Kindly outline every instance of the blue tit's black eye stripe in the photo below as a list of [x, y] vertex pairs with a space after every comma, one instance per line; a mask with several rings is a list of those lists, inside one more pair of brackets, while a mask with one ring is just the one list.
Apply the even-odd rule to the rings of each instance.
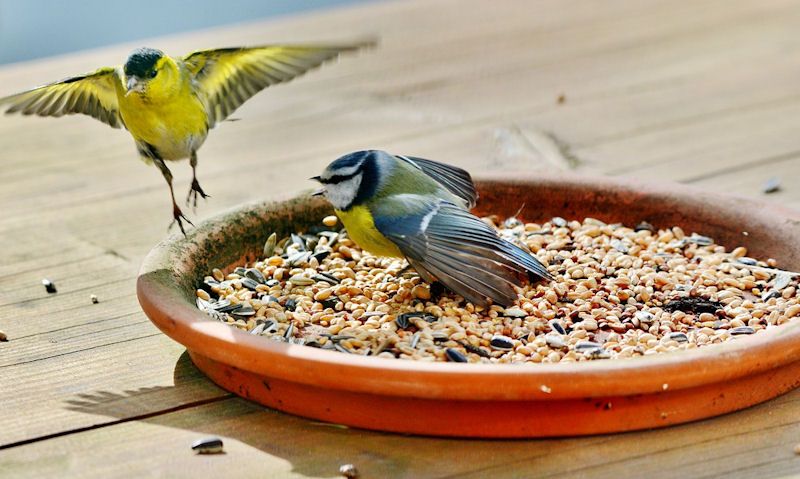
[[319, 178], [319, 182], [323, 184], [335, 184], [351, 179], [361, 173], [361, 170], [357, 170], [349, 175], [333, 175], [328, 178]]

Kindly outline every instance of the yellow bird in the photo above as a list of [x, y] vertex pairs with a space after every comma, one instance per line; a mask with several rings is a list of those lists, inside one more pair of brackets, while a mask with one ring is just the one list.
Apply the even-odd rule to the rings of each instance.
[[141, 157], [146, 163], [154, 163], [160, 170], [169, 186], [173, 209], [173, 220], [185, 234], [182, 219], [192, 224], [184, 215], [175, 200], [171, 173], [165, 162], [189, 158], [194, 177], [185, 203], [197, 205], [197, 196], [207, 197], [196, 177], [197, 151], [205, 140], [209, 130], [222, 121], [248, 99], [266, 87], [288, 81], [343, 53], [374, 45], [371, 41], [341, 45], [275, 45], [229, 48], [197, 51], [180, 58], [173, 58], [156, 49], [142, 48], [132, 51], [123, 67], [104, 67], [90, 73], [69, 78], [0, 99], [0, 112], [56, 117], [79, 113], [89, 115], [115, 128], [125, 127], [131, 134]]

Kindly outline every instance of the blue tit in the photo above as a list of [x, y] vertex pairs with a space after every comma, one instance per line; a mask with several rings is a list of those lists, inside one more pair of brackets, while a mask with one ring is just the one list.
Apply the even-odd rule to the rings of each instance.
[[320, 176], [312, 178], [324, 186], [319, 192], [331, 203], [351, 238], [363, 249], [380, 256], [404, 257], [426, 282], [437, 281], [475, 305], [485, 306], [491, 302], [504, 306], [512, 305], [519, 295], [514, 287], [519, 285], [521, 277], [552, 279], [546, 268], [534, 257], [517, 246], [499, 237], [497, 232], [469, 211], [475, 205], [478, 195], [469, 173], [459, 168], [426, 159], [395, 155], [383, 151], [371, 150], [351, 153], [332, 162]]

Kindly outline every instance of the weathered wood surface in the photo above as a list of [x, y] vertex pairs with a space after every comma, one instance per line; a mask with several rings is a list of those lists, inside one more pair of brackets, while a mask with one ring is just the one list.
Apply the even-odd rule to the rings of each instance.
[[[795, 1], [512, 1], [414, 0], [371, 4], [158, 39], [147, 42], [174, 54], [205, 47], [285, 41], [339, 40], [379, 34], [382, 46], [256, 96], [234, 115], [243, 121], [221, 125], [200, 152], [200, 183], [213, 197], [189, 217], [198, 221], [244, 202], [290, 194], [313, 186], [304, 179], [342, 153], [361, 148], [380, 148], [453, 162], [476, 173], [506, 168], [633, 176], [641, 179], [679, 181], [799, 207], [800, 106], [799, 3]], [[339, 463], [354, 462], [367, 477], [782, 477], [800, 472], [800, 457], [791, 452], [800, 439], [800, 390], [736, 414], [663, 430], [573, 439], [526, 441], [476, 441], [416, 438], [334, 428], [267, 410], [221, 392], [192, 367], [180, 347], [158, 332], [140, 311], [134, 293], [135, 274], [143, 255], [165, 235], [170, 216], [167, 191], [159, 172], [138, 162], [130, 137], [87, 118], [41, 119], [2, 117], [0, 127], [0, 327], [11, 339], [0, 347], [0, 477], [196, 477], [197, 473], [243, 477], [335, 477]], [[0, 95], [122, 60], [136, 43], [0, 68]], [[225, 437], [228, 455], [196, 458], [187, 447], [191, 441], [208, 433]], [[173, 164], [178, 194], [188, 189], [189, 165]], [[773, 175], [782, 178], [783, 190], [767, 197], [760, 186]], [[55, 280], [59, 293], [48, 296], [39, 282], [44, 276]], [[91, 304], [89, 294], [99, 295], [100, 304]]]

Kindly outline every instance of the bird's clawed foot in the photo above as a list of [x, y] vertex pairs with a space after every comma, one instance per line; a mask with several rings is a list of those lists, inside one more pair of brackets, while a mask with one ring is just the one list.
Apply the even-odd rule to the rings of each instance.
[[180, 229], [184, 236], [187, 236], [184, 228], [183, 221], [186, 221], [189, 225], [194, 226], [192, 222], [187, 218], [185, 216], [182, 212], [180, 208], [173, 201], [173, 221], [169, 224], [168, 231], [172, 228], [175, 223], [177, 223]]
[[186, 204], [189, 205], [191, 204], [193, 208], [196, 208], [198, 199], [198, 195], [205, 199], [209, 197], [203, 190], [199, 184], [198, 180], [195, 178], [192, 182], [189, 192], [186, 199]]

